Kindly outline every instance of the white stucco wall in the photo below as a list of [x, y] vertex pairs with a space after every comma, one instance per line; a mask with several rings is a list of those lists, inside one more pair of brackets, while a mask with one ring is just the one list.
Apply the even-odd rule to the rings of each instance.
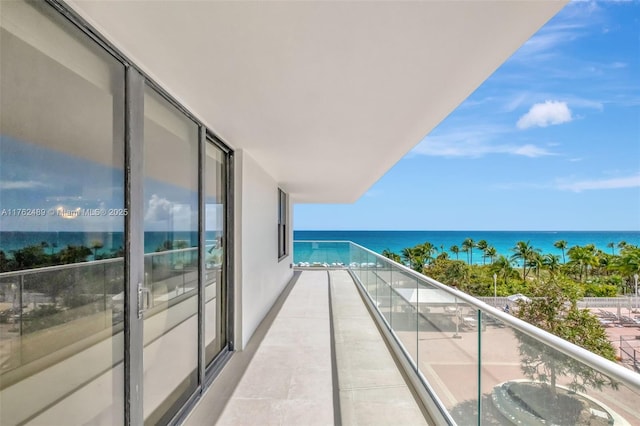
[[235, 201], [236, 205], [235, 220], [235, 288], [236, 292], [235, 303], [236, 312], [235, 337], [236, 350], [244, 348], [258, 326], [293, 275], [293, 271], [290, 267], [292, 260], [293, 218], [291, 214], [291, 203], [289, 203], [289, 255], [279, 261], [277, 254], [278, 184], [246, 151], [235, 151]]

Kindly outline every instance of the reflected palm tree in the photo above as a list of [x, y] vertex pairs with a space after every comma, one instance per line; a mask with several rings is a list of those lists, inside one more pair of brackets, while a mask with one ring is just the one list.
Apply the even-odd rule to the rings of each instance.
[[93, 259], [96, 260], [97, 260], [97, 258], [98, 250], [104, 247], [104, 245], [101, 241], [97, 240], [93, 240], [95, 241], [92, 241], [90, 247], [93, 251]]

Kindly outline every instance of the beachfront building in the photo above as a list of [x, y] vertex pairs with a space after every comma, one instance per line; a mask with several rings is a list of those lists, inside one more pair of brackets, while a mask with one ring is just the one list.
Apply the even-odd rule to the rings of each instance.
[[[494, 312], [472, 299], [424, 280], [356, 246], [347, 246], [348, 259], [321, 261], [336, 266], [335, 272], [301, 271], [293, 267], [293, 203], [351, 203], [442, 120], [565, 4], [557, 1], [487, 2], [146, 2], [141, 1], [0, 1], [0, 115], [1, 119], [0, 172], [0, 262], [0, 421], [1, 425], [150, 424], [190, 423], [265, 424], [355, 423], [383, 407], [388, 423], [426, 421], [437, 424], [481, 418], [489, 390], [504, 376], [488, 369], [480, 385], [482, 352], [460, 333], [482, 330], [483, 316]], [[402, 330], [382, 327], [383, 336], [396, 344], [393, 381], [366, 397], [345, 381], [358, 364], [350, 341], [382, 345], [359, 355], [370, 380], [362, 388], [380, 386], [381, 356], [388, 348], [366, 309], [383, 313], [379, 324], [404, 323]], [[448, 343], [428, 344], [420, 323], [438, 309]], [[458, 364], [453, 378], [439, 373], [444, 361], [420, 367], [423, 343]], [[623, 416], [633, 419], [635, 390], [618, 370], [619, 375]], [[490, 362], [518, 377], [517, 359], [498, 356]], [[515, 349], [515, 337], [496, 334], [499, 344]], [[329, 253], [335, 249], [309, 243], [309, 253]], [[508, 316], [495, 313], [494, 321], [510, 324]], [[382, 402], [394, 389], [405, 396]], [[335, 332], [360, 331], [336, 339]], [[431, 294], [416, 288], [429, 285]]]

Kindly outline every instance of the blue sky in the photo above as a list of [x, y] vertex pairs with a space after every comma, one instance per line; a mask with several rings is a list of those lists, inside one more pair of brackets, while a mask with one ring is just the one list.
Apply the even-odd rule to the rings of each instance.
[[294, 215], [295, 229], [357, 230], [640, 230], [640, 1], [576, 2], [569, 4], [522, 47], [462, 104], [384, 176], [356, 203], [348, 205], [296, 204]]

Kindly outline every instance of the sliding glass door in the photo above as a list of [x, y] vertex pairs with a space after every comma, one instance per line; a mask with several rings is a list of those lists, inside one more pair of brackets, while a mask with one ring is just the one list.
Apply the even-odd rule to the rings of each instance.
[[55, 425], [93, 424], [116, 425], [124, 423], [124, 356], [125, 352], [124, 321], [125, 264], [123, 260], [125, 208], [124, 159], [125, 70], [122, 64], [44, 2], [3, 1], [1, 6], [0, 67], [0, 425], [30, 424]]
[[217, 366], [229, 344], [229, 203], [231, 153], [188, 113], [130, 63], [70, 12], [53, 0], [38, 2], [17, 0], [2, 2], [0, 20], [0, 425], [71, 425], [168, 424], [204, 389], [206, 367]]
[[199, 265], [198, 230], [198, 169], [199, 127], [147, 85], [144, 95], [144, 252], [144, 341], [143, 356], [144, 374], [143, 387], [145, 424], [163, 424], [171, 418], [195, 390], [198, 384], [198, 271]]
[[207, 140], [205, 150], [204, 192], [205, 210], [205, 219], [204, 223], [206, 240], [205, 249], [204, 326], [205, 366], [210, 365], [214, 359], [227, 344], [227, 303], [227, 289], [226, 285], [227, 275], [227, 238], [226, 233], [227, 189], [227, 154], [211, 140]]

